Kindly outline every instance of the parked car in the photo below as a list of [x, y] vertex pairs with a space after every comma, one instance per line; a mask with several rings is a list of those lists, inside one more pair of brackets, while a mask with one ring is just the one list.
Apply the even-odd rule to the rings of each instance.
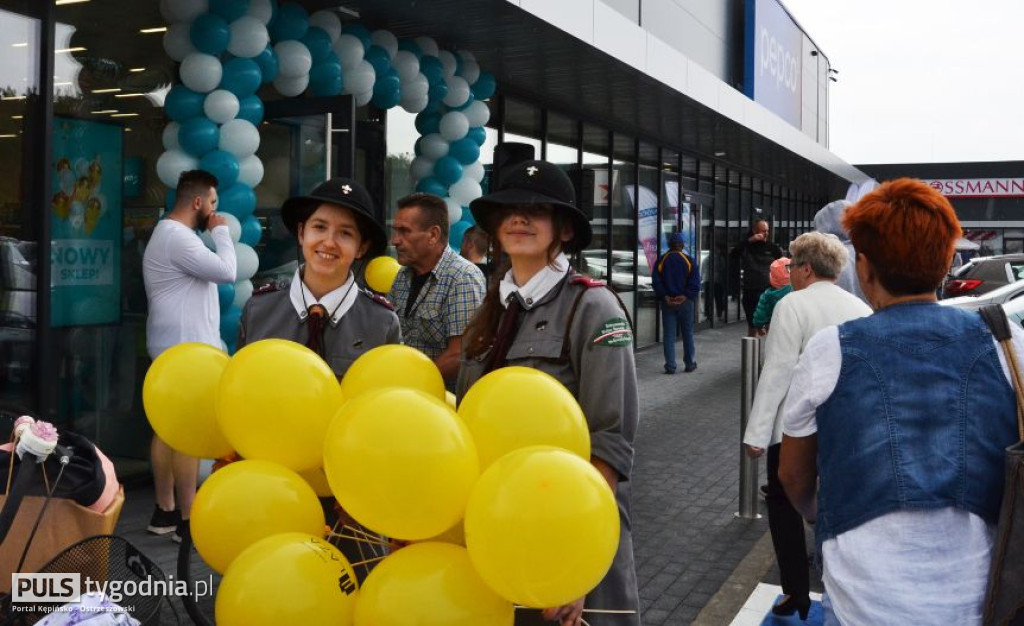
[[961, 296], [974, 296], [984, 294], [1024, 278], [1024, 254], [1007, 254], [988, 257], [981, 257], [973, 259], [950, 273], [944, 283], [942, 291], [943, 298], [949, 298]]
[[1002, 305], [1007, 316], [1011, 324], [1017, 324], [1024, 328], [1024, 298], [1019, 298], [1005, 303]]
[[1018, 280], [1009, 284], [994, 289], [980, 295], [972, 296], [960, 296], [941, 300], [939, 304], [976, 310], [987, 304], [1005, 304], [1018, 299], [1024, 300], [1024, 280]]

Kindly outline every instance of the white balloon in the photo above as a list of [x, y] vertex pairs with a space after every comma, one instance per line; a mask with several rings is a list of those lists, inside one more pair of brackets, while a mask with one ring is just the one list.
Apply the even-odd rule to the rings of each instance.
[[190, 89], [198, 93], [207, 93], [213, 91], [221, 82], [223, 69], [220, 60], [214, 56], [198, 52], [194, 52], [186, 57], [182, 62], [179, 71], [182, 82]]
[[451, 107], [459, 107], [465, 104], [469, 99], [470, 92], [469, 85], [463, 77], [459, 76], [450, 76], [443, 81], [448, 84], [448, 95], [444, 97], [443, 102]]
[[447, 155], [449, 150], [449, 144], [439, 133], [434, 133], [423, 136], [420, 142], [420, 147], [421, 155], [431, 160], [435, 161]]
[[478, 183], [482, 182], [485, 175], [485, 169], [483, 164], [478, 161], [473, 163], [463, 166], [463, 176], [471, 179]]
[[241, 233], [241, 223], [233, 214], [225, 212], [219, 212], [216, 214], [224, 218], [229, 229], [229, 233], [232, 241], [237, 243], [240, 239]]
[[309, 50], [302, 42], [295, 40], [287, 40], [277, 43], [274, 47], [274, 51], [278, 58], [279, 70], [279, 76], [294, 78], [306, 76], [308, 81], [308, 75], [313, 61]]
[[258, 186], [264, 177], [264, 167], [259, 157], [253, 155], [239, 160], [239, 170], [238, 181], [254, 188]]
[[373, 66], [367, 61], [361, 60], [358, 65], [347, 72], [343, 70], [344, 81], [343, 86], [343, 92], [351, 94], [362, 94], [370, 90], [372, 98], [372, 89], [376, 78]]
[[413, 40], [417, 44], [424, 55], [437, 57], [439, 52], [438, 44], [432, 38], [425, 36], [419, 36]]
[[333, 11], [325, 10], [321, 10], [310, 15], [309, 21], [309, 25], [320, 28], [326, 32], [330, 37], [332, 44], [341, 36], [342, 27], [339, 18]]
[[460, 75], [471, 85], [475, 83], [479, 79], [481, 68], [476, 62], [466, 62], [464, 61], [462, 66]]
[[398, 41], [395, 35], [386, 30], [376, 30], [371, 33], [371, 39], [372, 43], [382, 48], [388, 52], [389, 57], [393, 59], [398, 50]]
[[293, 97], [302, 94], [308, 86], [309, 78], [308, 74], [296, 77], [289, 77], [281, 75], [276, 78], [273, 82], [274, 86], [281, 95], [288, 97]]
[[365, 52], [362, 40], [355, 36], [347, 33], [339, 36], [337, 40], [333, 43], [333, 48], [341, 63], [343, 70], [348, 70], [356, 67], [363, 60]]
[[461, 50], [456, 53], [463, 60], [463, 64], [468, 63], [477, 63], [474, 53], [468, 50]]
[[215, 243], [209, 231], [205, 230], [199, 233], [199, 237], [205, 246], [212, 251], [216, 251]]
[[480, 184], [470, 178], [464, 176], [460, 180], [453, 184], [449, 189], [449, 196], [463, 206], [467, 206], [474, 200], [482, 195], [482, 190]]
[[460, 111], [450, 111], [441, 118], [439, 125], [440, 134], [447, 142], [454, 142], [466, 136], [470, 128], [470, 124], [466, 115]]
[[200, 15], [208, 11], [208, 0], [160, 0], [159, 6], [161, 14], [167, 22], [190, 22]]
[[274, 14], [274, 10], [272, 0], [249, 0], [249, 7], [245, 15], [257, 18], [265, 25], [269, 24]]
[[269, 36], [266, 25], [258, 18], [253, 16], [242, 16], [230, 24], [230, 38], [227, 50], [232, 55], [243, 58], [251, 58], [259, 55], [265, 50], [269, 42]]
[[371, 90], [361, 93], [355, 95], [355, 102], [356, 106], [364, 106], [368, 104], [372, 100], [373, 94], [372, 88]]
[[190, 39], [190, 23], [174, 23], [169, 26], [163, 36], [163, 47], [168, 56], [175, 61], [181, 62], [188, 56], [196, 51]]
[[166, 150], [158, 159], [156, 166], [158, 177], [167, 187], [176, 188], [178, 183], [178, 178], [182, 172], [198, 168], [198, 160], [180, 149]]
[[410, 174], [413, 179], [417, 181], [422, 179], [432, 174], [435, 163], [436, 162], [423, 156], [416, 156], [410, 164]]
[[484, 127], [489, 120], [490, 116], [490, 110], [487, 104], [481, 101], [475, 101], [463, 111], [467, 118], [471, 127]]
[[449, 225], [455, 224], [457, 222], [461, 219], [463, 210], [461, 205], [457, 201], [450, 197], [443, 198], [448, 211], [448, 217]]
[[429, 92], [429, 82], [425, 76], [421, 73], [417, 73], [415, 77], [411, 80], [402, 84], [402, 95], [410, 94], [420, 96], [428, 96]]
[[247, 120], [236, 118], [224, 123], [220, 130], [218, 148], [236, 156], [240, 160], [254, 155], [260, 144], [260, 136], [257, 128]]
[[180, 130], [180, 126], [177, 122], [171, 121], [166, 125], [162, 135], [162, 142], [165, 150], [172, 150], [180, 148], [180, 145], [178, 141], [178, 131]]
[[253, 283], [249, 280], [235, 282], [234, 289], [234, 300], [232, 306], [240, 309], [244, 307], [247, 301], [251, 298], [253, 290]]
[[392, 64], [398, 74], [403, 85], [412, 81], [415, 77], [419, 75], [419, 61], [415, 54], [406, 50], [398, 50], [393, 59]]
[[424, 110], [429, 103], [429, 97], [425, 95], [406, 93], [403, 91], [400, 102], [400, 106], [409, 113], [418, 113]]
[[258, 270], [259, 260], [257, 255], [253, 248], [245, 244], [236, 242], [235, 246], [237, 270], [236, 277], [236, 281], [250, 280]]
[[450, 52], [446, 50], [443, 50], [438, 52], [437, 56], [443, 66], [444, 76], [447, 78], [454, 76], [457, 66], [457, 62], [454, 55]]
[[204, 112], [209, 119], [219, 124], [224, 124], [231, 120], [235, 119], [238, 114], [240, 107], [238, 98], [232, 92], [222, 89], [217, 89], [208, 94], [204, 101], [203, 108]]

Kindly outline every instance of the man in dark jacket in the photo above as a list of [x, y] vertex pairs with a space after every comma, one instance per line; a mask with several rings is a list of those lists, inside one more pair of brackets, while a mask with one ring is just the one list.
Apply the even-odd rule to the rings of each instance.
[[739, 258], [741, 271], [742, 303], [748, 326], [748, 336], [757, 337], [757, 329], [752, 325], [755, 309], [762, 293], [770, 287], [770, 266], [773, 261], [783, 256], [783, 251], [779, 246], [769, 240], [769, 223], [761, 218], [753, 222], [745, 240], [735, 247], [731, 253]]
[[700, 292], [701, 280], [699, 268], [692, 258], [683, 251], [685, 239], [682, 233], [674, 233], [669, 240], [670, 249], [658, 261], [652, 275], [652, 285], [661, 307], [663, 324], [663, 345], [665, 360], [665, 373], [673, 375], [676, 371], [675, 344], [678, 327], [683, 336], [685, 372], [692, 372], [697, 368], [693, 335], [694, 315], [694, 304]]

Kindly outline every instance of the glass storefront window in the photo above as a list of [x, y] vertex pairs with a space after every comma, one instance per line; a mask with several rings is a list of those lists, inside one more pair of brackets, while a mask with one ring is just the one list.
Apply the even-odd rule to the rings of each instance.
[[593, 237], [590, 245], [583, 253], [582, 266], [580, 270], [597, 279], [607, 280], [609, 275], [608, 253], [609, 237], [609, 227], [608, 223], [612, 190], [618, 179], [618, 172], [609, 173], [608, 140], [609, 134], [606, 130], [585, 124], [583, 133], [582, 172], [580, 206], [591, 215], [591, 222]]
[[410, 167], [415, 156], [415, 145], [420, 136], [415, 126], [416, 115], [405, 111], [400, 107], [395, 107], [387, 111], [386, 126], [387, 130], [386, 143], [387, 151], [385, 221], [389, 230], [394, 216], [397, 200], [415, 191], [415, 181], [413, 180]]
[[612, 215], [610, 284], [619, 294], [631, 315], [635, 320], [636, 310], [636, 287], [633, 273], [637, 260], [637, 239], [636, 235], [638, 206], [630, 197], [629, 189], [636, 190], [636, 143], [633, 138], [622, 135], [614, 135], [612, 171], [618, 172], [618, 184], [613, 186], [611, 198], [611, 211]]
[[642, 143], [640, 149], [639, 183], [629, 194], [635, 207], [639, 237], [636, 261], [636, 307], [635, 328], [638, 347], [657, 342], [657, 333], [658, 303], [652, 286], [652, 274], [656, 266], [660, 251], [667, 249], [667, 240], [659, 226], [659, 208], [668, 204], [662, 189], [659, 189], [659, 152], [657, 147], [650, 144]]

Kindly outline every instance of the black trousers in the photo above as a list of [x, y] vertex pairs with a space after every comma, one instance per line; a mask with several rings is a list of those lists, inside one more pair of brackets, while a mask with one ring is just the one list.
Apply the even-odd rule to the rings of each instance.
[[755, 311], [759, 301], [760, 297], [765, 290], [752, 290], [744, 289], [741, 298], [743, 310], [749, 327], [753, 327], [753, 320]]
[[809, 595], [809, 565], [805, 540], [803, 519], [789, 501], [778, 478], [779, 458], [781, 444], [770, 445], [767, 451], [767, 473], [768, 483], [766, 500], [769, 522], [769, 527], [779, 569], [783, 593], [796, 597], [803, 597]]

